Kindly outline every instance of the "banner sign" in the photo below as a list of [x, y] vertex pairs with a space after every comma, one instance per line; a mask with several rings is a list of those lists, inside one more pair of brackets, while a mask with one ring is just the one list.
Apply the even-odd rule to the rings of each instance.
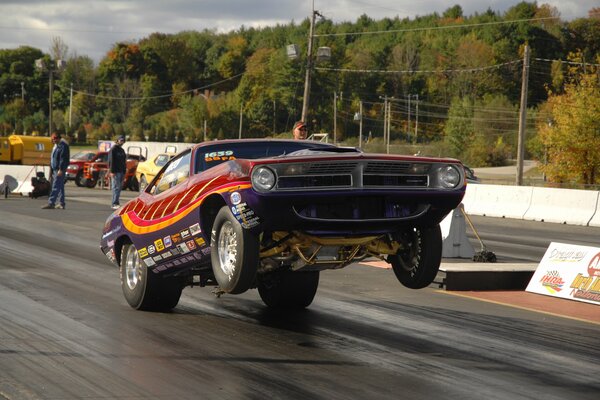
[[538, 266], [527, 287], [526, 291], [550, 296], [579, 301], [600, 305], [600, 248], [559, 243], [552, 242]]

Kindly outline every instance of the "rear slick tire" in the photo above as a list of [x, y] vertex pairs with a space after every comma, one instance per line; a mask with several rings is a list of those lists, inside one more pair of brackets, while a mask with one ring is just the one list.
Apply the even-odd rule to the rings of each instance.
[[144, 264], [140, 258], [137, 250], [133, 244], [129, 243], [123, 246], [120, 267], [121, 284], [123, 293], [126, 300], [131, 307], [138, 310], [149, 311], [168, 311], [176, 306], [180, 298], [182, 292], [183, 286], [177, 278], [165, 278], [154, 273]]
[[387, 257], [397, 278], [403, 286], [413, 289], [420, 289], [428, 286], [434, 281], [440, 266], [442, 255], [442, 244], [441, 231], [439, 225], [429, 228], [416, 228], [398, 233], [400, 242], [404, 244], [406, 248], [401, 253]]
[[287, 271], [276, 272], [270, 273], [258, 280], [258, 289], [260, 297], [268, 307], [276, 309], [302, 309], [308, 307], [312, 302], [316, 294], [319, 282], [319, 271], [294, 272], [285, 270]]

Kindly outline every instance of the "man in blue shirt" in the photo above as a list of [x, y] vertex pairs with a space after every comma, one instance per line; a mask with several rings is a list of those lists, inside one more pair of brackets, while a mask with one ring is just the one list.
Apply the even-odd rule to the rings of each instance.
[[70, 158], [70, 152], [68, 143], [57, 133], [53, 133], [51, 136], [52, 143], [54, 144], [51, 154], [51, 163], [52, 187], [50, 195], [49, 194], [48, 204], [42, 207], [44, 209], [65, 209], [65, 197], [64, 186], [67, 167], [68, 167]]

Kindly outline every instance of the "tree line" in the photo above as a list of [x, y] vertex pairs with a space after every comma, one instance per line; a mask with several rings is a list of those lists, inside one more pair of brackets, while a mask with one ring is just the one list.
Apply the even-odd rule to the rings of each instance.
[[[336, 23], [326, 18], [316, 20], [313, 48], [329, 47], [332, 57], [321, 62], [315, 59], [307, 121], [312, 132], [326, 132], [343, 144], [357, 145], [361, 127], [365, 141], [359, 145], [374, 151], [386, 151], [383, 135], [388, 114], [392, 150], [458, 157], [473, 166], [501, 165], [515, 157], [524, 45], [530, 46], [527, 134], [528, 156], [541, 160], [549, 179], [560, 182], [596, 183], [600, 161], [594, 150], [600, 145], [598, 79], [600, 59], [600, 10], [590, 9], [588, 17], [563, 22], [555, 8], [535, 2], [522, 2], [502, 13], [490, 10], [466, 16], [460, 6], [414, 18], [385, 18], [376, 20], [362, 14], [355, 22]], [[211, 31], [184, 31], [174, 34], [155, 33], [135, 41], [115, 43], [96, 66], [89, 56], [72, 54], [61, 38], [53, 38], [49, 54], [28, 46], [0, 50], [0, 133], [48, 134], [49, 72], [35, 67], [36, 59], [44, 59], [47, 66], [56, 66], [55, 60], [65, 60], [65, 68], [54, 71], [52, 130], [61, 132], [77, 143], [93, 143], [123, 134], [134, 140], [198, 142], [204, 140], [238, 138], [241, 119], [243, 137], [289, 136], [292, 124], [301, 116], [310, 19], [264, 28], [241, 28], [224, 34]], [[297, 44], [300, 56], [292, 61], [286, 54], [287, 45]], [[586, 171], [576, 166], [573, 157], [582, 162]]]

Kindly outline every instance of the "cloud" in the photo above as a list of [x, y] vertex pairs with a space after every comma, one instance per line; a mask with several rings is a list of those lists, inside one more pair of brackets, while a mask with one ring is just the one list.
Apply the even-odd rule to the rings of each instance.
[[[0, 49], [15, 48], [26, 44], [48, 53], [54, 36], [60, 36], [71, 52], [81, 55], [88, 55], [98, 62], [116, 42], [138, 40], [154, 32], [173, 33], [188, 30], [214, 29], [218, 32], [227, 32], [242, 27], [262, 27], [293, 22], [299, 23], [310, 15], [312, 2], [308, 0], [301, 1], [280, 0], [45, 0], [1, 0], [0, 12], [3, 17], [0, 23]], [[503, 12], [520, 2], [516, 0], [490, 0], [483, 6], [479, 0], [423, 0], [418, 2], [405, 0], [315, 0], [315, 8], [336, 22], [356, 20], [360, 15], [365, 14], [375, 19], [398, 16], [412, 18], [436, 12], [440, 13], [460, 2], [465, 15], [485, 12], [488, 7], [495, 11]], [[597, 5], [596, 0], [550, 0], [546, 2], [558, 8], [563, 19], [569, 19], [586, 16], [588, 10]]]

